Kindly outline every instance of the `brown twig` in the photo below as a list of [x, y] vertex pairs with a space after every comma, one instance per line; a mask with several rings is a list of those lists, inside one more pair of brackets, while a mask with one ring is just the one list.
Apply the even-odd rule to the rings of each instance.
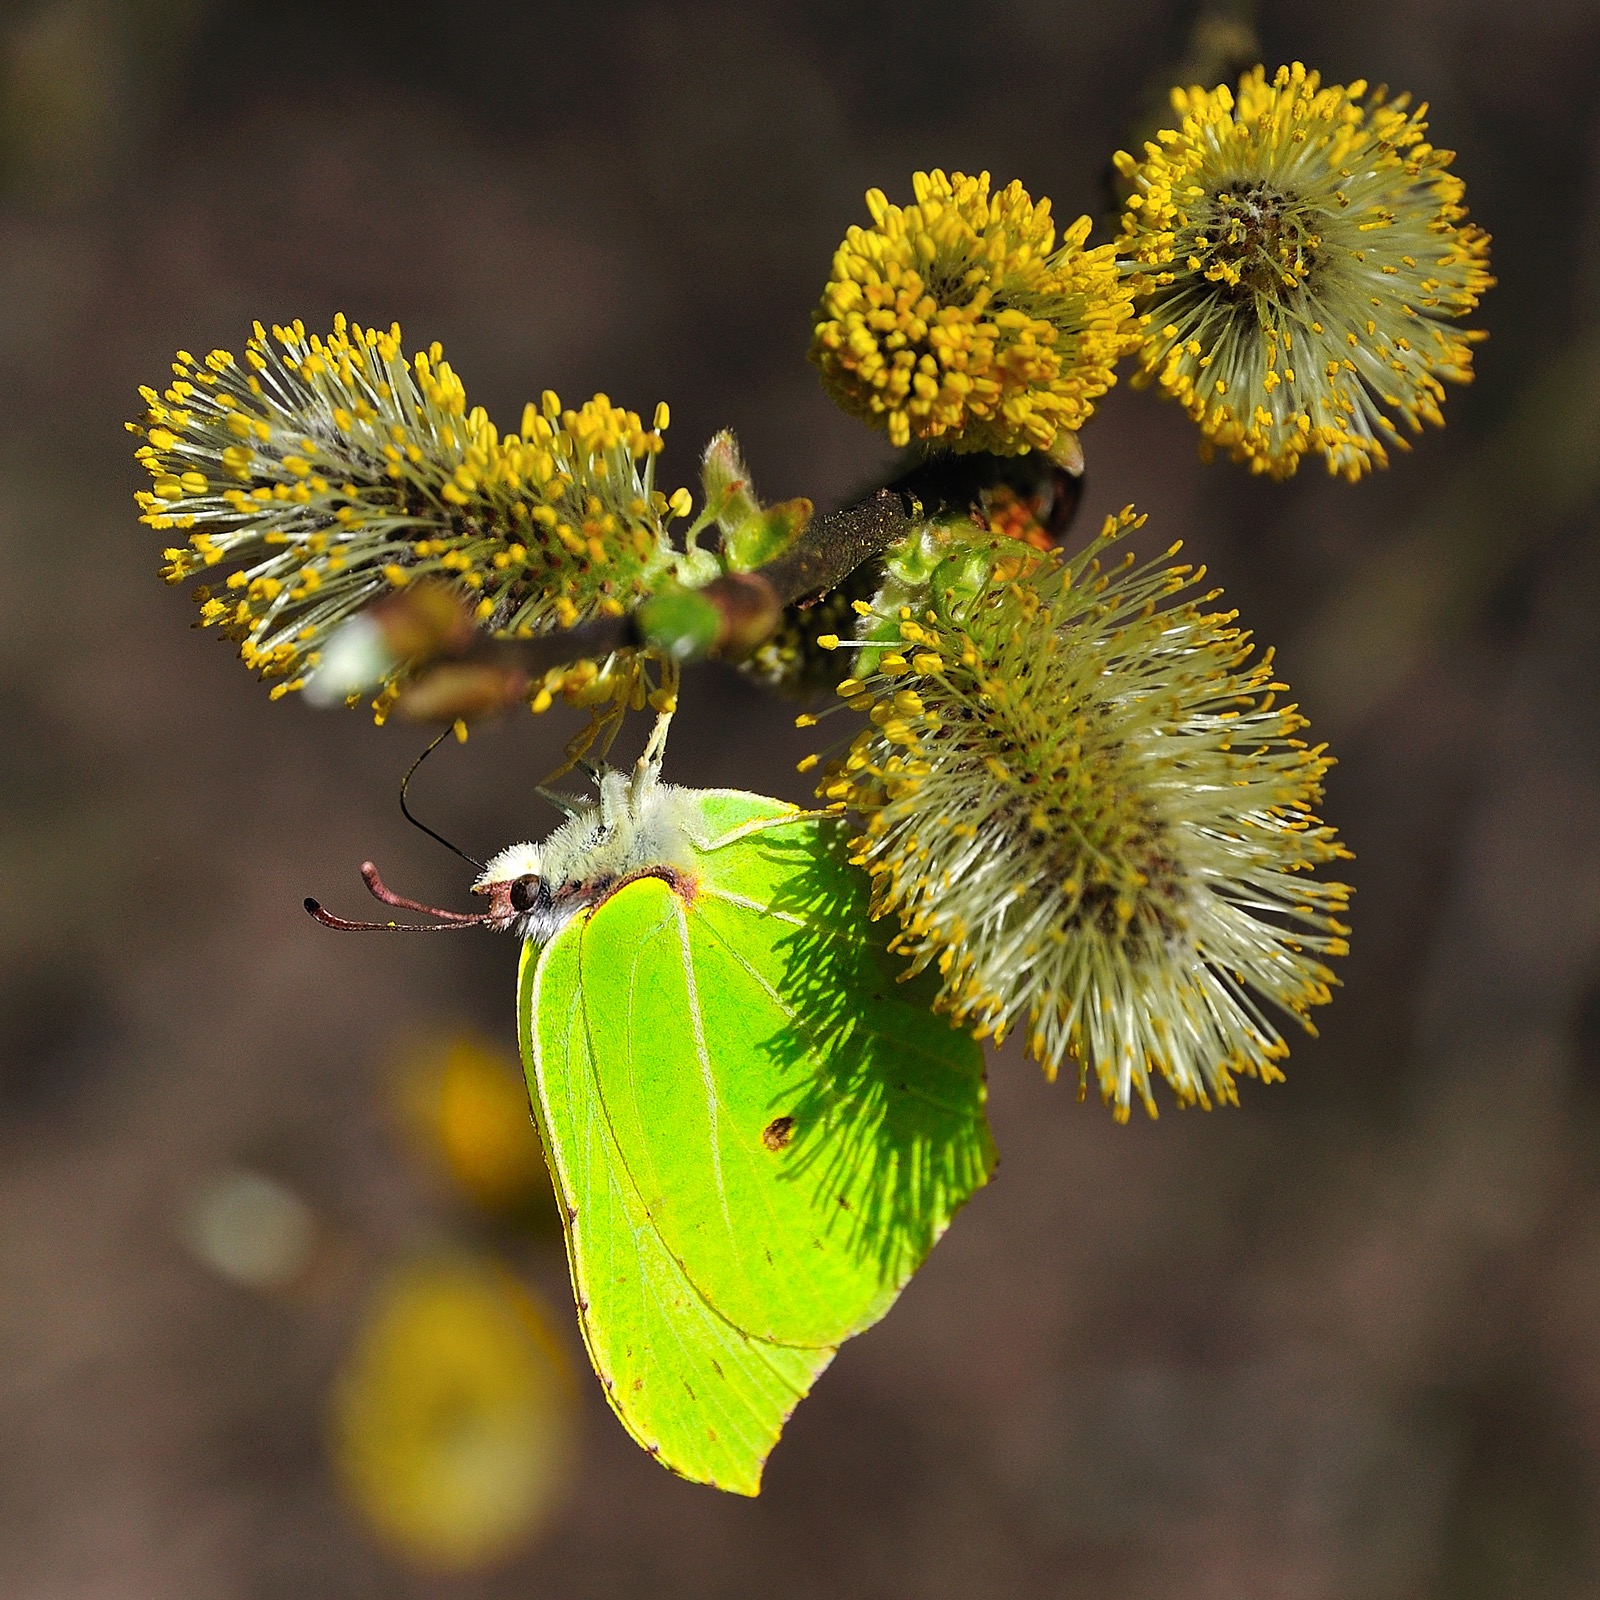
[[741, 659], [776, 633], [788, 608], [812, 604], [929, 519], [965, 514], [979, 503], [985, 491], [1003, 483], [1041, 501], [1043, 523], [1059, 537], [1077, 503], [1079, 480], [1038, 457], [1006, 458], [973, 455], [930, 459], [854, 504], [811, 520], [786, 551], [753, 572], [725, 574], [699, 589], [652, 597], [632, 612], [525, 639], [441, 633], [439, 647], [403, 693], [398, 709], [417, 720], [478, 716], [514, 701], [553, 669], [630, 648], [648, 647], [680, 660], [711, 658]]

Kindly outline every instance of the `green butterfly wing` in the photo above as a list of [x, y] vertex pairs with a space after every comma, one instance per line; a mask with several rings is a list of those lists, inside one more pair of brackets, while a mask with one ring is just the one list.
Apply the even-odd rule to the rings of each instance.
[[753, 1340], [711, 1309], [664, 1246], [629, 1178], [597, 1093], [579, 989], [579, 941], [563, 935], [543, 950], [525, 945], [519, 981], [519, 1030], [539, 1127], [562, 1204], [570, 1268], [584, 1341], [614, 1410], [637, 1442], [681, 1475], [750, 1496], [759, 1490], [761, 1466], [794, 1406], [833, 1357], [833, 1350], [783, 1348]]
[[787, 824], [782, 803], [729, 790], [697, 795], [704, 841], [687, 883], [640, 878], [573, 922], [539, 955], [525, 954], [521, 1029], [536, 1109], [568, 1212], [568, 1247], [586, 1340], [613, 1405], [634, 1435], [683, 1475], [751, 1493], [787, 1415], [843, 1340], [878, 1320], [992, 1163], [979, 1047], [927, 1011], [926, 998], [897, 985], [867, 911], [866, 878], [843, 862], [838, 824], [806, 817]]

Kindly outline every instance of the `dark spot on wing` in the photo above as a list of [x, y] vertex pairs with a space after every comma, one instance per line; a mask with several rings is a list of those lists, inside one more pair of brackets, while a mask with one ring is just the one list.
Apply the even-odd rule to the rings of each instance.
[[793, 1138], [796, 1125], [794, 1116], [782, 1115], [772, 1120], [762, 1132], [762, 1142], [769, 1151], [778, 1152], [787, 1146]]

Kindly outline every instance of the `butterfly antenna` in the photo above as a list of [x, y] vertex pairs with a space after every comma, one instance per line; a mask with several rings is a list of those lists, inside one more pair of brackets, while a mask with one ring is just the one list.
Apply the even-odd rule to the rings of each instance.
[[432, 906], [396, 893], [384, 884], [375, 865], [369, 861], [361, 863], [360, 873], [370, 893], [381, 902], [405, 909], [420, 912], [443, 921], [466, 924], [478, 924], [485, 920], [484, 914], [467, 914]]
[[304, 902], [306, 912], [323, 925], [341, 931], [395, 931], [418, 932], [444, 931], [485, 925], [489, 913], [466, 914], [434, 907], [396, 893], [384, 884], [374, 864], [369, 861], [361, 865], [361, 875], [370, 893], [382, 903], [425, 914], [440, 919], [434, 923], [420, 925], [358, 921], [341, 918], [325, 910], [317, 900], [308, 897]]
[[341, 918], [329, 912], [314, 898], [307, 897], [304, 902], [306, 911], [322, 925], [340, 931], [435, 932], [458, 931], [466, 927], [479, 925], [481, 920], [424, 924], [408, 924], [355, 921]]
[[415, 816], [408, 806], [408, 785], [422, 763], [453, 731], [446, 727], [422, 752], [411, 765], [401, 782], [399, 796], [400, 809], [406, 820], [462, 859], [482, 871], [486, 864], [471, 856]]

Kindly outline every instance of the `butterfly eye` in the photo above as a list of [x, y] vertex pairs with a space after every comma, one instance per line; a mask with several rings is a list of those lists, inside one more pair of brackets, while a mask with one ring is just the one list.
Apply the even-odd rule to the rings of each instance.
[[531, 911], [537, 903], [540, 885], [539, 876], [530, 874], [517, 879], [512, 883], [509, 893], [510, 904], [514, 910], [520, 913]]

